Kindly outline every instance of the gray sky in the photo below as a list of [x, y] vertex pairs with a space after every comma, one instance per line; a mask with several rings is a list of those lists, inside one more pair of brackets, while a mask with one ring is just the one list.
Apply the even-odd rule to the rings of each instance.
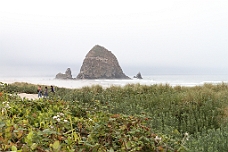
[[49, 0], [29, 1], [21, 0], [9, 0], [0, 2], [0, 72], [7, 74], [18, 73], [49, 74], [54, 76], [59, 72], [63, 72], [70, 67], [74, 76], [78, 74], [84, 58], [89, 51], [94, 45], [98, 44], [110, 50], [117, 58], [125, 74], [130, 75], [136, 74], [140, 71], [142, 75], [155, 74], [203, 74], [207, 73], [220, 74], [228, 74], [228, 66], [227, 62], [228, 54], [228, 0], [222, 0], [142, 0], [138, 1], [130, 0], [114, 0], [116, 1], [98, 0], [69, 1]]

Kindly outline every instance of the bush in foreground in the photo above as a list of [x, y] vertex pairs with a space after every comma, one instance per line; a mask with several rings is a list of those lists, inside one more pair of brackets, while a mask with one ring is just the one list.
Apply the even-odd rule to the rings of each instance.
[[[7, 145], [13, 147], [16, 141], [17, 145], [21, 142], [26, 145], [24, 137], [31, 135], [37, 140], [33, 141], [31, 146], [42, 150], [61, 151], [57, 149], [52, 148], [60, 147], [65, 151], [125, 151], [155, 151], [220, 151], [218, 152], [226, 151], [228, 139], [227, 136], [227, 122], [228, 86], [224, 83], [216, 85], [206, 84], [202, 86], [190, 87], [179, 87], [181, 86], [172, 87], [168, 85], [156, 85], [148, 86], [136, 84], [137, 85], [127, 85], [124, 87], [112, 87], [104, 89], [100, 86], [84, 87], [81, 89], [76, 89], [56, 88], [56, 94], [48, 99], [34, 101], [22, 100], [13, 93], [21, 92], [25, 88], [36, 88], [35, 85], [29, 84], [30, 87], [26, 87], [27, 84], [1, 84], [0, 90], [2, 92], [2, 107], [7, 107], [6, 101], [12, 104], [7, 105], [20, 105], [20, 108], [11, 108], [7, 113], [8, 118], [3, 121], [4, 122], [8, 119], [14, 118], [14, 120], [21, 119], [28, 121], [33, 132], [28, 131], [20, 138], [24, 140], [15, 140], [12, 145]], [[4, 131], [11, 132], [12, 129], [6, 129], [6, 123], [0, 125]], [[63, 113], [66, 118], [60, 117], [59, 113]], [[54, 124], [54, 130], [49, 128]], [[48, 139], [42, 136], [48, 134]], [[30, 115], [23, 118], [26, 113]], [[6, 92], [13, 94], [10, 96]], [[36, 108], [36, 111], [31, 110]], [[18, 128], [13, 126], [12, 128]], [[18, 132], [17, 130], [12, 132]]]
[[26, 152], [27, 151], [179, 151], [184, 148], [183, 141], [175, 139], [163, 134], [156, 134], [147, 124], [148, 118], [141, 116], [133, 116], [118, 114], [112, 114], [98, 109], [102, 109], [101, 104], [96, 100], [86, 104], [82, 103], [48, 99], [32, 100], [21, 99], [17, 96], [1, 92], [0, 99], [0, 107], [1, 111], [0, 118], [0, 151], [7, 151], [14, 150]]

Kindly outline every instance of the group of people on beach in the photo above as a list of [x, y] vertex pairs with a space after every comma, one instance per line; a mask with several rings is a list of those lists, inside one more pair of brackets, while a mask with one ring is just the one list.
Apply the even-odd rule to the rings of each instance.
[[[38, 94], [38, 98], [41, 98], [43, 95], [44, 98], [48, 97], [48, 90], [47, 86], [45, 86], [44, 91], [43, 93], [42, 88], [41, 86], [38, 86], [37, 92]], [[51, 93], [55, 93], [54, 87], [51, 85], [51, 87], [50, 90], [51, 88]]]

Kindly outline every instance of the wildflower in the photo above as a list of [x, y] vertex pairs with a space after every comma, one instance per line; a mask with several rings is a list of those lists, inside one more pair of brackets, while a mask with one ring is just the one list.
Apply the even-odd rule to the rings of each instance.
[[2, 114], [4, 114], [6, 110], [5, 108], [2, 108]]
[[187, 136], [189, 135], [186, 131], [184, 135]]
[[9, 104], [9, 102], [8, 101], [4, 101], [4, 102], [1, 103], [3, 104]]
[[10, 109], [11, 108], [8, 103], [5, 105], [5, 108]]
[[53, 119], [57, 119], [58, 117], [57, 116], [53, 116]]
[[[64, 116], [64, 114], [63, 113], [59, 113], [60, 116]], [[58, 116], [58, 115], [57, 114], [57, 116]]]
[[155, 138], [155, 142], [157, 142], [157, 143], [161, 141], [161, 137], [156, 136]]
[[188, 139], [189, 141], [189, 135], [186, 131], [184, 135], [187, 141]]
[[51, 125], [49, 127], [52, 129], [55, 127]]
[[68, 120], [64, 119], [64, 122], [68, 122]]
[[9, 104], [9, 102], [5, 101], [1, 103], [5, 106], [6, 109], [10, 109], [11, 108]]
[[59, 123], [61, 119], [59, 118], [56, 119]]
[[90, 119], [89, 117], [89, 121], [92, 121], [91, 117]]

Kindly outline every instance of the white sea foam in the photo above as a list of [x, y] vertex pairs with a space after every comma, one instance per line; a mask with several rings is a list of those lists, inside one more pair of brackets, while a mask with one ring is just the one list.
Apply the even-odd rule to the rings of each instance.
[[144, 76], [143, 79], [133, 79], [127, 80], [111, 79], [107, 79], [85, 80], [63, 80], [55, 79], [52, 77], [0, 77], [0, 82], [8, 83], [19, 82], [25, 82], [34, 84], [47, 85], [49, 86], [52, 85], [60, 87], [71, 88], [80, 88], [85, 86], [100, 85], [106, 88], [106, 87], [115, 86], [124, 86], [128, 84], [140, 84], [144, 85], [163, 84], [168, 84], [172, 86], [178, 86], [176, 85], [185, 86], [191, 86], [202, 85], [205, 83], [210, 83], [215, 84], [225, 82], [223, 83], [228, 83], [228, 75], [154, 75], [152, 76]]

